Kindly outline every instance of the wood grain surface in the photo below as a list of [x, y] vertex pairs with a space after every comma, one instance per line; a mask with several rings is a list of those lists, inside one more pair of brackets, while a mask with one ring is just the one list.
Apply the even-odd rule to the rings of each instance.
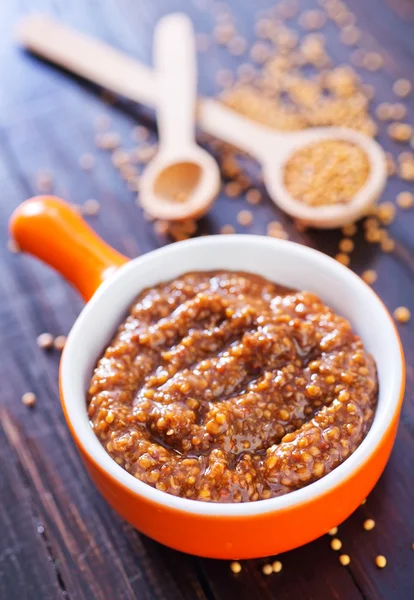
[[[116, 130], [128, 141], [131, 128], [139, 122], [149, 126], [155, 141], [154, 117], [143, 108], [122, 100], [105, 106], [100, 90], [19, 50], [13, 40], [13, 30], [20, 16], [35, 10], [47, 12], [68, 24], [102, 39], [150, 64], [153, 29], [158, 17], [171, 10], [185, 10], [192, 18], [198, 31], [211, 31], [213, 0], [4, 0], [0, 4], [0, 220], [1, 232], [0, 259], [0, 598], [6, 600], [132, 600], [226, 600], [295, 600], [364, 599], [409, 600], [414, 598], [414, 446], [414, 322], [399, 326], [407, 361], [407, 393], [395, 448], [385, 473], [367, 501], [339, 528], [344, 551], [352, 557], [350, 567], [342, 568], [327, 536], [281, 557], [283, 572], [266, 577], [260, 570], [267, 560], [245, 561], [241, 574], [233, 575], [227, 563], [182, 555], [145, 538], [120, 519], [98, 494], [88, 478], [64, 422], [58, 398], [58, 352], [43, 353], [35, 344], [39, 333], [67, 334], [83, 303], [59, 276], [33, 259], [7, 251], [7, 222], [14, 207], [36, 192], [36, 174], [47, 169], [53, 173], [55, 193], [77, 203], [96, 197], [103, 207], [99, 215], [88, 220], [112, 246], [132, 257], [169, 242], [157, 235], [135, 204], [135, 198], [112, 165], [108, 154], [98, 151], [94, 144], [94, 119], [104, 113], [110, 115]], [[414, 77], [414, 2], [410, 0], [348, 0], [348, 7], [355, 13], [366, 46], [382, 52], [386, 60], [381, 70], [364, 76], [377, 90], [374, 104], [392, 100], [391, 84], [399, 77]], [[379, 273], [374, 287], [391, 311], [401, 304], [414, 310], [414, 211], [399, 211], [390, 231], [397, 244], [394, 253], [385, 254], [359, 237], [351, 266], [359, 273], [370, 267]], [[341, 232], [298, 232], [286, 216], [280, 215], [268, 198], [254, 209], [254, 223], [246, 229], [235, 224], [240, 208], [248, 208], [245, 199], [231, 200], [222, 195], [200, 225], [200, 233], [217, 233], [221, 225], [233, 223], [238, 232], [265, 234], [268, 221], [281, 219], [292, 239], [334, 255]], [[218, 91], [214, 76], [220, 67], [235, 69], [242, 60], [215, 46], [199, 56], [201, 92], [212, 95]], [[269, 0], [230, 0], [239, 30], [249, 40], [253, 39], [253, 15], [273, 5]], [[349, 61], [349, 49], [341, 44], [332, 23], [325, 27], [329, 52], [338, 64]], [[401, 190], [414, 188], [392, 177], [383, 198], [393, 200]], [[82, 153], [94, 153], [97, 165], [87, 173], [78, 166]], [[35, 409], [29, 410], [19, 398], [29, 390], [39, 397]], [[381, 128], [379, 139], [388, 150], [398, 149]], [[368, 516], [376, 520], [376, 528], [367, 534], [361, 525]], [[375, 556], [383, 553], [389, 561], [382, 571], [375, 566]], [[407, 101], [410, 123], [414, 123], [413, 95]], [[301, 8], [316, 8], [316, 0], [300, 0]]]

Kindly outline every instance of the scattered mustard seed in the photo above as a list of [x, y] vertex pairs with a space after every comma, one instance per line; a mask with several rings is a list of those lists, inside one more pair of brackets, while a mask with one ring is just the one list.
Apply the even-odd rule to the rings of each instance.
[[251, 211], [247, 210], [242, 210], [238, 213], [237, 217], [237, 221], [240, 225], [245, 226], [251, 225], [253, 221], [253, 215]]
[[272, 563], [272, 568], [274, 573], [279, 573], [282, 569], [283, 566], [281, 561], [277, 560]]
[[158, 235], [163, 235], [161, 236], [167, 235], [169, 227], [169, 225], [167, 221], [163, 220], [158, 220], [154, 222], [154, 232]]
[[362, 506], [366, 504], [367, 499], [364, 499], [361, 503], [360, 505]]
[[394, 204], [390, 202], [385, 202], [378, 206], [377, 211], [377, 217], [383, 224], [388, 225], [392, 223], [395, 219], [396, 209]]
[[22, 397], [21, 399], [24, 405], [31, 408], [32, 406], [33, 408], [36, 403], [37, 399], [36, 395], [32, 392], [26, 392]]
[[247, 48], [247, 43], [245, 39], [240, 36], [236, 36], [230, 40], [227, 46], [228, 49], [231, 55], [238, 56], [242, 55], [246, 50]]
[[409, 181], [414, 181], [414, 164], [410, 161], [405, 161], [399, 165], [399, 171], [398, 173], [400, 177], [404, 180]]
[[273, 572], [273, 568], [271, 564], [265, 564], [262, 568], [262, 570], [263, 574], [267, 575], [271, 575]]
[[362, 63], [363, 67], [370, 71], [376, 71], [380, 69], [383, 64], [383, 58], [379, 53], [375, 52], [367, 52], [363, 58]]
[[231, 198], [235, 198], [237, 197], [241, 194], [242, 190], [241, 186], [238, 181], [231, 181], [225, 185], [224, 190], [226, 195]]
[[237, 574], [241, 572], [242, 568], [241, 564], [237, 561], [234, 561], [230, 563], [230, 568], [233, 573]]
[[46, 332], [41, 334], [37, 337], [37, 338], [36, 342], [39, 348], [47, 350], [53, 347], [54, 337], [52, 334]]
[[381, 249], [382, 251], [387, 253], [392, 252], [395, 248], [395, 243], [393, 239], [389, 238], [384, 238], [386, 239], [381, 240], [381, 245], [380, 243]]
[[252, 47], [250, 51], [250, 56], [253, 62], [260, 64], [262, 64], [266, 62], [270, 56], [270, 50], [268, 45], [262, 42], [256, 42]]
[[54, 348], [59, 351], [62, 351], [65, 345], [66, 341], [66, 336], [62, 335], [58, 336], [57, 336], [54, 341]]
[[352, 25], [350, 25], [343, 28], [340, 33], [340, 41], [345, 45], [352, 46], [356, 45], [359, 40], [361, 36], [359, 29]]
[[248, 204], [252, 205], [256, 205], [260, 203], [262, 199], [262, 194], [260, 190], [256, 189], [251, 189], [246, 192], [246, 200]]
[[333, 550], [338, 551], [342, 548], [342, 542], [337, 538], [333, 538], [330, 545]]
[[409, 322], [411, 317], [411, 313], [409, 309], [408, 308], [404, 306], [400, 306], [395, 309], [393, 313], [394, 319], [400, 323], [405, 323]]
[[98, 133], [95, 138], [95, 143], [98, 148], [104, 150], [113, 150], [121, 144], [121, 139], [118, 133], [114, 132], [107, 132], [103, 133]]
[[382, 555], [378, 555], [375, 560], [376, 566], [381, 569], [385, 567], [387, 564], [387, 559]]
[[355, 244], [354, 244], [353, 240], [352, 240], [348, 238], [345, 238], [339, 241], [339, 250], [344, 253], [351, 253], [354, 249]]
[[90, 170], [94, 167], [95, 163], [95, 158], [92, 154], [88, 153], [84, 153], [79, 159], [79, 166], [84, 170]]
[[335, 257], [335, 258], [337, 261], [345, 266], [348, 266], [350, 263], [350, 258], [348, 254], [342, 253], [338, 253]]
[[148, 129], [143, 126], [136, 126], [132, 128], [131, 133], [131, 137], [134, 141], [141, 142], [145, 141], [149, 138], [149, 133]]
[[405, 118], [407, 114], [407, 107], [401, 103], [395, 103], [391, 105], [390, 106], [391, 119], [398, 120]]
[[335, 536], [338, 532], [338, 527], [334, 527], [332, 528], [328, 531], [328, 535], [333, 536]]
[[51, 173], [45, 171], [41, 171], [36, 174], [36, 185], [37, 189], [41, 192], [47, 193], [51, 191], [53, 187], [53, 179]]
[[413, 207], [414, 205], [414, 194], [408, 191], [403, 191], [398, 194], [396, 200], [398, 206], [402, 209], [409, 209]]
[[9, 252], [14, 253], [19, 253], [20, 251], [20, 249], [16, 241], [12, 238], [10, 238], [7, 243], [7, 248]]
[[380, 120], [385, 121], [392, 119], [392, 106], [389, 102], [386, 102], [379, 104], [377, 108], [376, 109], [376, 115]]
[[393, 140], [397, 142], [401, 142], [401, 143], [410, 141], [411, 135], [412, 137], [413, 131], [412, 126], [407, 123], [395, 122], [389, 125], [387, 130], [389, 135]]
[[350, 564], [351, 560], [348, 554], [343, 554], [339, 556], [339, 560], [342, 566], [347, 566]]
[[94, 216], [98, 214], [100, 209], [100, 205], [98, 201], [95, 199], [87, 199], [82, 208], [82, 209], [83, 214], [90, 216]]
[[223, 225], [220, 229], [220, 233], [225, 235], [229, 234], [233, 234], [235, 233], [235, 229], [233, 225], [227, 224], [229, 225]]
[[411, 93], [412, 87], [412, 86], [409, 80], [405, 79], [400, 79], [396, 81], [395, 81], [393, 85], [393, 91], [397, 96], [402, 98], [406, 97]]
[[372, 285], [377, 279], [377, 274], [375, 270], [369, 269], [367, 270], [366, 270], [362, 273], [361, 277], [368, 285]]
[[363, 524], [364, 529], [367, 531], [371, 531], [375, 526], [375, 521], [372, 519], [366, 519]]
[[354, 236], [357, 232], [357, 227], [355, 223], [351, 223], [342, 227], [342, 233], [346, 236], [350, 237]]

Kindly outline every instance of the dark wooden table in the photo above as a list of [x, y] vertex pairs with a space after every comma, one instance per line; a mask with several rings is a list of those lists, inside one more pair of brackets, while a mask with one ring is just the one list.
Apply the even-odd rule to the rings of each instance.
[[[58, 275], [31, 258], [12, 254], [6, 249], [7, 223], [12, 210], [23, 200], [36, 193], [36, 173], [46, 169], [53, 172], [55, 193], [77, 203], [92, 197], [100, 200], [102, 212], [91, 221], [98, 232], [119, 250], [133, 257], [168, 242], [158, 237], [135, 204], [135, 197], [112, 166], [108, 155], [95, 149], [93, 120], [102, 112], [110, 115], [117, 130], [128, 140], [129, 131], [140, 119], [154, 128], [143, 109], [124, 102], [105, 107], [97, 89], [18, 50], [11, 36], [18, 18], [35, 8], [52, 14], [73, 26], [100, 37], [149, 63], [154, 23], [167, 10], [186, 9], [200, 31], [211, 31], [213, 1], [168, 0], [10, 0], [0, 3], [0, 217], [1, 221], [0, 278], [1, 467], [0, 472], [0, 598], [6, 600], [93, 599], [97, 600], [164, 599], [172, 600], [275, 599], [367, 599], [408, 600], [414, 597], [414, 460], [414, 353], [413, 322], [400, 327], [408, 365], [408, 387], [397, 440], [388, 468], [365, 504], [339, 528], [344, 550], [352, 557], [350, 567], [342, 568], [327, 536], [281, 557], [283, 572], [266, 577], [261, 570], [265, 560], [246, 561], [239, 576], [232, 573], [227, 562], [201, 559], [177, 553], [143, 536], [120, 519], [99, 496], [85, 472], [65, 424], [58, 398], [58, 352], [44, 353], [36, 345], [36, 336], [44, 331], [66, 335], [83, 305], [80, 299]], [[414, 4], [413, 0], [349, 0], [367, 44], [385, 55], [385, 68], [364, 78], [378, 89], [374, 103], [392, 100], [390, 87], [395, 78], [414, 75]], [[414, 211], [400, 212], [390, 229], [397, 249], [389, 255], [360, 240], [351, 265], [358, 272], [375, 267], [379, 276], [375, 288], [391, 310], [402, 304], [414, 309]], [[254, 225], [237, 230], [264, 234], [268, 220], [279, 218], [284, 222], [291, 238], [334, 254], [340, 232], [298, 232], [267, 198], [255, 211]], [[217, 92], [214, 74], [221, 65], [232, 68], [239, 61], [222, 49], [215, 47], [200, 56], [201, 88], [204, 94]], [[201, 232], [217, 232], [221, 224], [235, 223], [237, 211], [246, 206], [244, 198], [235, 202], [222, 196], [201, 224]], [[233, 0], [231, 4], [241, 33], [251, 40], [253, 12], [272, 6], [268, 0]], [[334, 25], [325, 27], [329, 50], [337, 63], [349, 61], [349, 49], [340, 44]], [[86, 152], [96, 154], [96, 166], [88, 173], [79, 168], [79, 156]], [[384, 197], [393, 200], [398, 192], [411, 187], [392, 177]], [[39, 399], [32, 411], [19, 400], [25, 391], [34, 391]], [[377, 554], [385, 554], [389, 565], [382, 571], [374, 563]], [[367, 517], [375, 518], [376, 528], [368, 534], [361, 526]], [[382, 127], [379, 137], [387, 148], [396, 150], [396, 145], [387, 140]], [[410, 123], [414, 121], [413, 95], [408, 101]], [[300, 0], [301, 7], [316, 7], [314, 0]]]

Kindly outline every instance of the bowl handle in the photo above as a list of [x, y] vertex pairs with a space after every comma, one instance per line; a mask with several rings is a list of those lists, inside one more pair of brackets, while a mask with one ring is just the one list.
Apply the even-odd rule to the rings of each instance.
[[119, 253], [104, 242], [75, 211], [69, 204], [54, 196], [39, 196], [30, 199], [23, 203], [16, 209], [11, 217], [9, 225], [10, 233], [20, 250], [30, 253], [57, 270], [66, 280], [72, 283], [87, 302], [103, 281], [129, 259]]

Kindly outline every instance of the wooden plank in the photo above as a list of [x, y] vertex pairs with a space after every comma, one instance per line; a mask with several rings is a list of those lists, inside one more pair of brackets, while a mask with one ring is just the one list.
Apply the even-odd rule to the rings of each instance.
[[[9, 255], [3, 247], [0, 251], [0, 323], [0, 375], [7, 384], [1, 398], [5, 407], [2, 440], [13, 459], [1, 473], [7, 493], [1, 511], [0, 536], [14, 565], [0, 580], [0, 597], [24, 598], [24, 590], [41, 590], [44, 598], [61, 598], [63, 588], [69, 598], [136, 598], [220, 600], [236, 597], [242, 599], [385, 599], [409, 600], [414, 594], [411, 545], [414, 526], [412, 507], [414, 492], [410, 460], [414, 447], [414, 364], [413, 323], [400, 328], [408, 362], [408, 391], [395, 450], [385, 474], [367, 502], [340, 529], [340, 537], [352, 561], [349, 568], [341, 567], [327, 537], [282, 556], [283, 572], [265, 578], [261, 571], [264, 560], [247, 561], [240, 576], [232, 575], [227, 562], [198, 559], [177, 553], [139, 535], [110, 510], [90, 484], [68, 434], [57, 400], [57, 354], [43, 355], [35, 345], [36, 335], [48, 329], [55, 334], [68, 332], [82, 305], [74, 292], [48, 269], [29, 258]], [[105, 107], [96, 89], [11, 48], [11, 30], [19, 14], [34, 7], [32, 0], [9, 4], [1, 19], [0, 66], [5, 66], [1, 96], [0, 167], [0, 227], [5, 229], [10, 211], [20, 202], [37, 191], [34, 182], [38, 170], [52, 169], [56, 192], [78, 203], [95, 196], [102, 203], [102, 214], [89, 220], [99, 233], [130, 257], [167, 243], [166, 238], [158, 238], [135, 205], [134, 193], [129, 192], [111, 164], [110, 156], [95, 150], [93, 120], [103, 112], [109, 113], [127, 148], [132, 144], [129, 134], [143, 110], [124, 101]], [[153, 26], [159, 16], [170, 10], [170, 3], [126, 0], [86, 3], [81, 0], [38, 0], [36, 6], [83, 30], [98, 36], [150, 63]], [[409, 8], [413, 3], [378, 0], [373, 10], [372, 1], [348, 0], [368, 45], [374, 50], [385, 49], [387, 63], [381, 72], [365, 75], [378, 91], [374, 104], [394, 100], [390, 87], [394, 78], [411, 75], [414, 52], [413, 23], [400, 17], [402, 4]], [[374, 286], [391, 310], [401, 303], [412, 307], [414, 292], [414, 212], [400, 213], [390, 230], [398, 245], [393, 255], [384, 255], [358, 237], [357, 251], [352, 255], [352, 267], [358, 272], [374, 267], [380, 276]], [[254, 210], [255, 220], [248, 233], [264, 234], [269, 220], [282, 220], [293, 239], [334, 255], [341, 232], [298, 232], [267, 198]], [[233, 58], [223, 49], [215, 47], [199, 57], [202, 73], [200, 88], [205, 94], [219, 91], [214, 76], [220, 66], [233, 69], [247, 58]], [[221, 225], [235, 223], [238, 210], [249, 207], [244, 199], [233, 201], [222, 195], [200, 227], [202, 233], [217, 233]], [[231, 0], [238, 27], [251, 42], [254, 11], [273, 5], [270, 0], [252, 4], [249, 0]], [[179, 1], [173, 7], [188, 10], [199, 31], [211, 31], [213, 3]], [[351, 50], [339, 44], [337, 28], [331, 23], [326, 26], [327, 45], [337, 63], [348, 62]], [[79, 168], [78, 160], [83, 152], [93, 152], [97, 158], [96, 168], [86, 174]], [[32, 389], [40, 399], [32, 413], [20, 404], [19, 396]], [[392, 177], [384, 197], [392, 198], [408, 185]], [[373, 562], [377, 553], [386, 554], [390, 564], [380, 572]], [[33, 514], [45, 531], [47, 542], [37, 540]], [[372, 516], [378, 524], [372, 532], [363, 531], [362, 521]], [[398, 150], [381, 128], [380, 138], [388, 150]], [[301, 0], [301, 8], [316, 8], [314, 0]], [[14, 540], [25, 540], [13, 556]], [[409, 103], [409, 121], [414, 120], [412, 99]], [[238, 232], [248, 231], [236, 225]]]
[[0, 414], [0, 451], [3, 458], [0, 477], [0, 533], [0, 598], [19, 598], [23, 600], [39, 597], [45, 600], [53, 600], [64, 597], [64, 588], [59, 584], [58, 570], [50, 551], [31, 492], [27, 486], [19, 466], [14, 459], [12, 446], [8, 442], [4, 429], [4, 424], [10, 418], [3, 410]]

